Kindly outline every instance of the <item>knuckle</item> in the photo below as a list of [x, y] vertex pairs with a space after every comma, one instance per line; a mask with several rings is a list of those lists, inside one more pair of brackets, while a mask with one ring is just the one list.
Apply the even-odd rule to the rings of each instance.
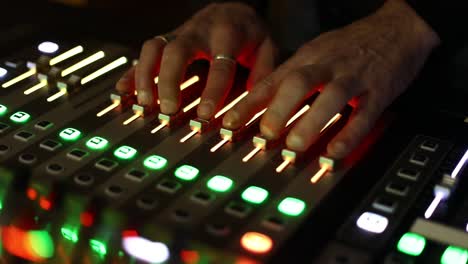
[[188, 53], [188, 49], [186, 45], [182, 42], [177, 40], [172, 42], [171, 42], [165, 47], [163, 56], [163, 60], [181, 60], [186, 57]]
[[308, 83], [308, 78], [306, 74], [302, 72], [298, 71], [294, 71], [289, 74], [286, 77], [282, 82], [280, 89], [284, 90], [295, 89], [304, 89], [309, 90]]
[[229, 73], [233, 71], [234, 66], [232, 63], [223, 61], [221, 60], [215, 60], [214, 63], [211, 64], [210, 69], [211, 72], [220, 73]]
[[156, 39], [148, 39], [150, 40], [146, 40], [143, 44], [142, 48], [142, 52], [143, 52], [156, 49], [158, 48], [158, 44]]

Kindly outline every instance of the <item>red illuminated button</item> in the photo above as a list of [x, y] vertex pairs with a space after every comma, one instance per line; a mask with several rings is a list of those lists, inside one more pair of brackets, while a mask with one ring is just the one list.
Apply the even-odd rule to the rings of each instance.
[[256, 232], [247, 232], [242, 236], [241, 240], [241, 244], [244, 249], [250, 252], [258, 254], [263, 254], [268, 252], [272, 249], [273, 243], [272, 239], [266, 235]]

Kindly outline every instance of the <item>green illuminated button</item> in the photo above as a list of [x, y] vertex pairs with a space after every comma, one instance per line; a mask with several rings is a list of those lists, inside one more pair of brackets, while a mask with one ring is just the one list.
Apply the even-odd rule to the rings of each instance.
[[146, 168], [154, 170], [159, 170], [163, 168], [167, 163], [167, 160], [161, 156], [153, 155], [146, 158], [143, 163]]
[[102, 257], [106, 255], [107, 254], [107, 250], [106, 245], [102, 242], [94, 239], [90, 239], [89, 242], [91, 249], [96, 253]]
[[4, 115], [7, 111], [7, 107], [1, 104], [0, 105], [0, 116]]
[[218, 192], [225, 192], [229, 190], [232, 186], [233, 185], [233, 181], [225, 176], [217, 175], [213, 177], [207, 182], [207, 187], [212, 190]]
[[120, 147], [114, 151], [114, 155], [118, 158], [126, 160], [131, 159], [136, 155], [137, 151], [137, 150], [129, 146], [122, 146]]
[[245, 201], [256, 204], [259, 204], [265, 201], [268, 196], [268, 191], [265, 190], [265, 189], [255, 186], [251, 186], [244, 190], [244, 191], [241, 196]]
[[59, 133], [59, 135], [63, 140], [70, 141], [74, 141], [78, 139], [81, 134], [82, 133], [78, 130], [73, 128], [67, 128], [63, 130]]
[[10, 116], [10, 120], [17, 123], [23, 123], [27, 122], [30, 118], [30, 115], [27, 113], [20, 111], [19, 111]]
[[175, 172], [175, 176], [179, 178], [180, 179], [188, 181], [195, 179], [198, 175], [199, 171], [198, 169], [192, 166], [188, 165], [181, 165]]
[[278, 206], [278, 210], [282, 213], [289, 216], [297, 216], [301, 214], [304, 210], [306, 206], [304, 202], [301, 200], [296, 198], [290, 197], [286, 197], [288, 198], [283, 199]]
[[90, 139], [86, 142], [86, 146], [91, 149], [98, 150], [104, 149], [107, 146], [108, 142], [107, 140], [101, 137], [97, 137], [97, 136]]
[[74, 243], [76, 243], [78, 240], [78, 235], [76, 231], [71, 229], [67, 227], [62, 227], [61, 229], [61, 233], [64, 238]]
[[400, 239], [397, 245], [398, 250], [403, 253], [409, 255], [414, 256], [418, 256], [422, 253], [424, 249], [426, 244], [426, 240], [423, 236], [413, 233], [405, 233]]
[[444, 252], [441, 258], [441, 264], [466, 264], [468, 260], [468, 250], [452, 246], [449, 246]]

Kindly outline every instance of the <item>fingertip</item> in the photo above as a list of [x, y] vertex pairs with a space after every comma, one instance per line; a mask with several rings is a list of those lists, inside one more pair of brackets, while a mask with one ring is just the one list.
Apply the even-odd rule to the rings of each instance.
[[208, 120], [211, 119], [214, 113], [215, 105], [212, 101], [203, 101], [199, 106], [197, 110], [197, 114], [200, 118]]
[[224, 118], [223, 119], [223, 127], [227, 128], [228, 129], [236, 129], [240, 126], [239, 121], [240, 121], [240, 117], [239, 113], [235, 110], [230, 110], [232, 111], [227, 112]]
[[269, 124], [262, 120], [262, 122], [260, 124], [260, 130], [262, 134], [265, 138], [270, 140], [272, 139], [276, 139], [277, 135], [276, 134]]
[[178, 110], [178, 104], [172, 100], [164, 99], [161, 100], [160, 108], [162, 113], [167, 114], [173, 114], [177, 112]]
[[153, 102], [153, 97], [152, 92], [148, 92], [147, 90], [139, 90], [137, 94], [138, 103], [141, 105], [146, 105], [144, 106], [151, 105]]
[[333, 141], [328, 144], [327, 148], [327, 152], [329, 156], [337, 159], [341, 159], [345, 157], [350, 151], [350, 149], [349, 144], [348, 144], [343, 141], [339, 140], [337, 141]]
[[289, 133], [286, 139], [286, 144], [289, 149], [296, 151], [305, 151], [307, 148], [306, 143], [303, 137], [296, 133], [292, 132], [290, 133]]

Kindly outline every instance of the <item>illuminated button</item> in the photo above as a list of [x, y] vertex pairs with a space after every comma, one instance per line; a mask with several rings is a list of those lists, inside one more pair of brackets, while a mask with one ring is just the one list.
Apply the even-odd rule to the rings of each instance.
[[366, 212], [361, 215], [357, 221], [357, 226], [362, 229], [369, 232], [376, 233], [383, 233], [388, 225], [388, 219], [385, 217], [374, 213], [368, 212]]
[[9, 126], [9, 125], [0, 122], [0, 133], [3, 133], [8, 130]]
[[30, 115], [24, 112], [20, 111], [19, 111], [10, 116], [10, 120], [17, 123], [23, 123], [27, 122], [30, 118]]
[[50, 140], [46, 140], [40, 143], [40, 148], [50, 151], [54, 151], [58, 149], [62, 144], [59, 142], [52, 140], [48, 139]]
[[95, 150], [99, 150], [103, 149], [107, 146], [108, 142], [107, 140], [101, 137], [93, 137], [86, 142], [86, 146], [91, 149]]
[[45, 130], [53, 126], [53, 123], [49, 121], [44, 120], [42, 121], [41, 121], [36, 124], [35, 123], [35, 128], [42, 130]]
[[146, 158], [143, 163], [146, 168], [154, 170], [159, 170], [163, 168], [167, 164], [167, 160], [161, 156], [153, 155]]
[[452, 246], [449, 246], [444, 252], [441, 258], [441, 264], [466, 264], [468, 261], [468, 250]]
[[68, 227], [62, 227], [61, 229], [61, 233], [64, 238], [74, 243], [78, 242], [78, 232], [75, 230]]
[[282, 213], [289, 216], [297, 216], [301, 214], [304, 210], [306, 206], [304, 202], [303, 201], [296, 198], [290, 197], [286, 197], [288, 198], [283, 199], [278, 206], [278, 210]]
[[74, 141], [78, 139], [80, 137], [81, 133], [79, 130], [72, 128], [67, 128], [63, 130], [59, 133], [59, 135], [63, 140], [68, 141]]
[[265, 201], [268, 196], [268, 191], [265, 190], [265, 189], [255, 186], [250, 186], [243, 192], [241, 196], [243, 200], [255, 204], [260, 204]]
[[26, 142], [33, 138], [34, 136], [35, 135], [31, 133], [26, 131], [21, 131], [17, 133], [14, 136], [15, 139]]
[[98, 240], [92, 239], [90, 239], [89, 242], [91, 249], [96, 253], [102, 257], [106, 255], [107, 253], [107, 249], [106, 245], [102, 242]]
[[187, 181], [189, 181], [193, 180], [198, 176], [199, 172], [200, 171], [196, 168], [192, 166], [188, 165], [181, 165], [175, 172], [175, 176], [180, 179]]
[[413, 233], [405, 233], [400, 239], [397, 245], [398, 250], [403, 253], [408, 255], [415, 256], [419, 256], [423, 251], [425, 247], [426, 243], [426, 239], [420, 235]]
[[38, 45], [38, 49], [40, 52], [47, 53], [55, 53], [59, 48], [59, 46], [55, 43], [48, 41], [44, 42], [43, 42]]
[[272, 249], [273, 246], [273, 242], [271, 238], [266, 235], [256, 232], [247, 232], [242, 236], [241, 240], [241, 244], [244, 249], [250, 252], [258, 254], [264, 254], [268, 252]]
[[1, 67], [0, 68], [0, 78], [2, 78], [9, 72], [7, 70]]
[[207, 182], [207, 187], [212, 190], [218, 192], [225, 192], [229, 190], [232, 186], [233, 185], [233, 181], [225, 176], [218, 175], [213, 177]]
[[0, 105], [0, 116], [4, 115], [7, 111], [7, 107], [1, 104]]
[[120, 147], [114, 151], [114, 155], [118, 158], [126, 160], [132, 159], [136, 155], [137, 151], [137, 150], [129, 146], [122, 146]]

